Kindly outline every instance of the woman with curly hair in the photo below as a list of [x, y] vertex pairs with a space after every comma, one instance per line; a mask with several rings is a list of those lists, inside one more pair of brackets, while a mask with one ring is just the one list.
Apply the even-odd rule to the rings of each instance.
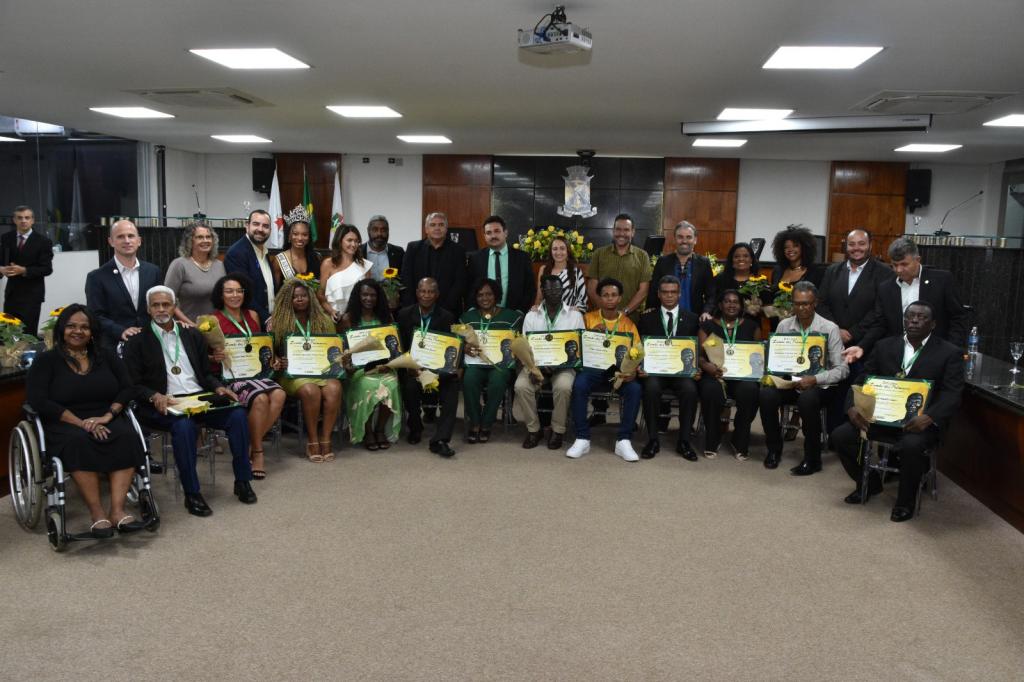
[[[772, 286], [768, 296], [769, 301], [774, 300], [780, 290], [780, 284], [784, 282], [791, 288], [796, 282], [805, 280], [813, 283], [816, 287], [820, 286], [825, 269], [816, 263], [816, 241], [812, 232], [802, 225], [789, 225], [775, 235], [772, 244], [772, 251], [776, 264], [772, 273]], [[779, 318], [771, 318], [771, 328], [773, 332], [779, 323]]]
[[332, 318], [323, 311], [310, 284], [296, 277], [285, 281], [277, 294], [270, 326], [273, 331], [275, 354], [279, 357], [282, 374], [279, 378], [279, 382], [289, 396], [297, 398], [300, 402], [307, 433], [307, 459], [317, 463], [335, 460], [331, 444], [332, 431], [339, 412], [342, 395], [340, 379], [334, 378], [290, 378], [285, 375], [288, 360], [285, 351], [286, 336], [293, 334], [335, 334], [335, 326]]
[[197, 223], [186, 228], [179, 249], [179, 257], [174, 259], [168, 266], [163, 283], [174, 291], [178, 302], [176, 316], [179, 321], [194, 325], [198, 315], [213, 314], [210, 301], [210, 296], [216, 282], [226, 274], [224, 263], [217, 258], [218, 248], [218, 238], [213, 229], [203, 223]]
[[[369, 373], [353, 366], [351, 354], [346, 354], [343, 359], [347, 375], [346, 407], [350, 428], [350, 441], [354, 444], [364, 441], [368, 450], [388, 449], [392, 443], [398, 440], [401, 423], [396, 415], [402, 415], [402, 406], [397, 376], [393, 370], [381, 367]], [[375, 279], [364, 279], [356, 283], [341, 322], [343, 330], [390, 325], [393, 321], [383, 289]]]

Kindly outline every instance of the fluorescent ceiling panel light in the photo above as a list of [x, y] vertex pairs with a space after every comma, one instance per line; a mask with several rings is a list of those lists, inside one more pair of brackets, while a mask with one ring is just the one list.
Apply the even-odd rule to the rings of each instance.
[[141, 119], [151, 119], [174, 118], [173, 115], [145, 107], [91, 107], [90, 111], [122, 118]]
[[188, 50], [192, 53], [232, 69], [301, 69], [310, 68], [308, 65], [275, 48], [244, 48], [242, 49], [196, 49]]
[[692, 146], [697, 147], [723, 147], [734, 148], [743, 146], [748, 141], [744, 139], [713, 138], [700, 138], [695, 139]]
[[773, 120], [784, 119], [792, 113], [794, 109], [767, 109], [745, 108], [726, 108], [718, 115], [717, 120]]
[[8, 137], [2, 136], [0, 136], [0, 142], [24, 142], [25, 140], [17, 138]]
[[442, 135], [398, 135], [397, 138], [404, 142], [418, 144], [449, 144], [453, 141]]
[[854, 69], [882, 50], [884, 47], [781, 46], [775, 52], [765, 63], [762, 68], [767, 69]]
[[337, 114], [347, 118], [399, 118], [403, 115], [387, 106], [337, 106], [329, 105], [326, 108]]
[[916, 152], [935, 153], [946, 152], [963, 147], [959, 144], [909, 144], [893, 150], [899, 152]]
[[988, 126], [1003, 127], [1024, 127], [1024, 114], [1012, 114], [986, 122], [982, 125]]
[[240, 134], [230, 134], [226, 135], [211, 135], [211, 138], [232, 143], [269, 143], [273, 141], [271, 140], [254, 135]]

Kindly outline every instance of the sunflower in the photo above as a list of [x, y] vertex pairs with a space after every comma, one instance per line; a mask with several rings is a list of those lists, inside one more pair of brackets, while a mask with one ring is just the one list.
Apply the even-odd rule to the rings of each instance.
[[787, 293], [791, 293], [793, 290], [793, 286], [791, 283], [784, 281], [780, 281], [778, 287], [780, 291]]
[[398, 269], [389, 267], [383, 271], [383, 277], [386, 279], [394, 279], [398, 274]]
[[313, 273], [305, 273], [296, 275], [297, 278], [303, 281], [307, 282], [311, 281], [314, 277]]
[[65, 307], [58, 307], [50, 312], [49, 315], [51, 317], [57, 317], [63, 312], [64, 308]]

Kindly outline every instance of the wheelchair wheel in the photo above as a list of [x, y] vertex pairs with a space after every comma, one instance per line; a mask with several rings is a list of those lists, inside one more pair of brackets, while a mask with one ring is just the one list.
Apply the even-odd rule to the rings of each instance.
[[160, 522], [158, 506], [151, 490], [140, 490], [138, 497], [138, 501], [140, 512], [145, 523], [145, 530], [152, 532], [156, 532], [160, 526]]
[[52, 549], [57, 552], [61, 552], [65, 550], [67, 545], [67, 541], [62, 516], [59, 511], [53, 510], [48, 513], [47, 522], [47, 531], [48, 539]]
[[43, 508], [43, 481], [44, 473], [38, 444], [33, 424], [27, 421], [21, 421], [11, 432], [9, 444], [9, 480], [11, 499], [16, 518], [21, 526], [29, 530], [35, 528], [41, 516]]

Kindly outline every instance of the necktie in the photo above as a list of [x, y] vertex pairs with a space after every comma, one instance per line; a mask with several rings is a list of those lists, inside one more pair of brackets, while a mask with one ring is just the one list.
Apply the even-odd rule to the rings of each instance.
[[26, 236], [24, 235], [19, 235], [19, 240], [18, 249], [19, 253], [22, 251], [26, 241]]
[[[495, 281], [500, 285], [502, 285], [502, 277], [500, 257], [500, 252], [494, 252], [494, 265]], [[504, 286], [502, 286], [502, 304], [504, 301], [506, 293], [504, 290]]]
[[667, 315], [667, 326], [670, 335], [674, 335], [675, 329], [673, 325], [673, 313], [669, 312]]

